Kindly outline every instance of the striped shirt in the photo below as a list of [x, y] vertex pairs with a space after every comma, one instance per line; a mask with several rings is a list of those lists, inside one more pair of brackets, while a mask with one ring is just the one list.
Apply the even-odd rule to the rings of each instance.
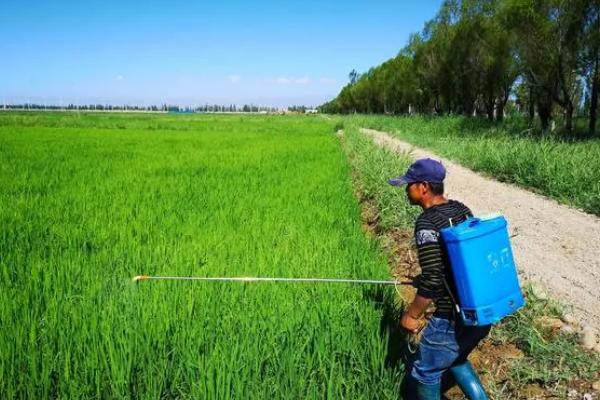
[[455, 286], [445, 248], [441, 242], [440, 229], [450, 226], [449, 218], [453, 225], [463, 222], [468, 216], [472, 216], [471, 210], [463, 204], [454, 200], [449, 200], [448, 202], [428, 208], [417, 218], [415, 226], [415, 240], [417, 248], [421, 274], [417, 282], [417, 294], [427, 298], [433, 299], [436, 307], [435, 316], [452, 317], [453, 313], [453, 303], [444, 282], [445, 278], [456, 299]]

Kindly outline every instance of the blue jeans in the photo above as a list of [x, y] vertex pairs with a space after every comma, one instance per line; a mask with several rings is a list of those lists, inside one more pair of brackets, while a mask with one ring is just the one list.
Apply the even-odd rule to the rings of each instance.
[[439, 384], [442, 376], [450, 367], [464, 363], [471, 352], [477, 345], [490, 331], [492, 325], [482, 326], [464, 326], [461, 321], [436, 317], [432, 317], [422, 333], [420, 344], [413, 358], [408, 360], [407, 370], [413, 378], [424, 384]]

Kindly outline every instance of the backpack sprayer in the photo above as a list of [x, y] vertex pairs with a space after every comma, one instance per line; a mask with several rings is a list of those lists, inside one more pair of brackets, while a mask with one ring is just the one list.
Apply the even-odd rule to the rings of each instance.
[[496, 323], [506, 316], [511, 315], [526, 304], [521, 290], [507, 227], [507, 220], [501, 215], [491, 215], [477, 218], [469, 218], [460, 224], [441, 229], [440, 234], [451, 266], [458, 299], [453, 299], [456, 308], [461, 317], [464, 324], [468, 326], [485, 325]]

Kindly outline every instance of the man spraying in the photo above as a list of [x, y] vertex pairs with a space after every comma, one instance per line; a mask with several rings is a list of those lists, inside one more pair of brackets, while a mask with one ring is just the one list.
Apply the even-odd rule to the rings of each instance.
[[421, 400], [440, 399], [440, 395], [456, 383], [470, 400], [488, 399], [481, 383], [467, 357], [482, 339], [489, 333], [491, 325], [481, 326], [465, 326], [460, 316], [455, 311], [454, 302], [456, 298], [453, 278], [447, 255], [440, 237], [440, 230], [454, 224], [459, 224], [472, 215], [470, 209], [459, 201], [449, 200], [444, 196], [444, 180], [447, 172], [440, 162], [430, 159], [421, 159], [414, 162], [403, 176], [389, 180], [390, 184], [396, 186], [406, 185], [406, 192], [410, 203], [421, 207], [423, 211], [416, 220], [415, 229], [415, 237], [421, 274], [417, 282], [417, 292], [414, 300], [406, 309], [401, 319], [401, 327], [412, 333], [418, 333], [423, 324], [423, 319], [426, 311], [433, 304], [436, 308], [421, 334], [421, 340], [413, 359], [408, 361], [404, 384], [405, 388], [405, 398]]

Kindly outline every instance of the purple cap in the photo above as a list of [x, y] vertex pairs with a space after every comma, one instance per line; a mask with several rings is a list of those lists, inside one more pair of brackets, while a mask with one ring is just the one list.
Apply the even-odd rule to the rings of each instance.
[[426, 159], [420, 159], [411, 164], [406, 173], [403, 175], [389, 180], [388, 183], [394, 186], [399, 186], [415, 182], [419, 182], [442, 183], [446, 175], [446, 168], [438, 161], [428, 158]]

